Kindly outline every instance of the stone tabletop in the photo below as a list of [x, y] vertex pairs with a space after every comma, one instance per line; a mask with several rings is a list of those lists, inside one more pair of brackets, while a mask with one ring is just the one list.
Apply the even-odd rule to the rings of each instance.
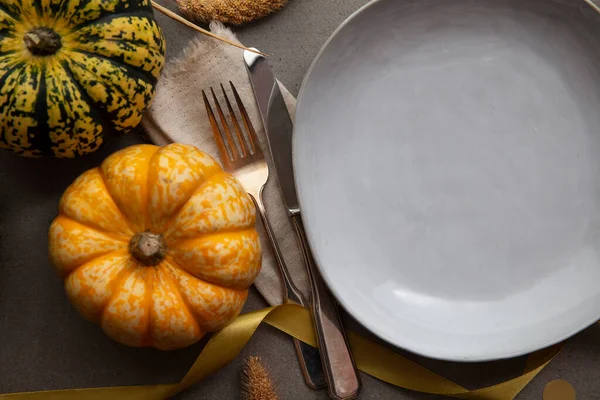
[[[62, 285], [47, 260], [47, 229], [55, 215], [60, 195], [75, 177], [84, 171], [99, 164], [107, 155], [122, 147], [142, 142], [139, 132], [134, 132], [113, 142], [96, 154], [76, 161], [47, 159], [31, 161], [0, 151], [0, 393], [72, 388], [171, 383], [181, 379], [201, 350], [203, 342], [183, 350], [169, 352], [125, 347], [108, 338], [98, 327], [81, 318], [68, 302]], [[269, 61], [279, 79], [296, 95], [311, 62], [326, 39], [343, 20], [367, 1], [363, 0], [292, 0], [279, 13], [236, 31], [242, 42], [271, 54]], [[177, 399], [238, 399], [241, 364], [248, 355], [260, 355], [272, 376], [281, 399], [327, 399], [326, 391], [313, 391], [304, 385], [290, 337], [268, 326], [261, 326], [237, 359], [214, 375], [179, 395]], [[566, 379], [577, 390], [577, 399], [600, 399], [600, 325], [596, 324], [570, 339], [565, 348], [516, 398], [541, 400], [544, 387], [553, 379]], [[409, 354], [410, 358], [470, 389], [492, 384], [517, 376], [524, 366], [525, 358], [519, 358], [488, 363], [461, 364], [425, 359]], [[361, 374], [364, 386], [359, 399], [437, 399], [443, 397], [409, 392]], [[200, 35], [159, 14], [157, 18], [166, 33], [169, 58], [176, 57], [190, 40]], [[267, 305], [256, 291], [252, 289], [245, 311], [259, 309]], [[359, 326], [345, 314], [346, 323], [359, 331]]]

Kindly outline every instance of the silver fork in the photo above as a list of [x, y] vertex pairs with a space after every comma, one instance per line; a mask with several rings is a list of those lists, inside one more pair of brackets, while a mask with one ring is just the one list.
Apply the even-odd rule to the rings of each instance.
[[[225, 170], [237, 178], [254, 201], [266, 231], [284, 282], [283, 295], [284, 303], [295, 302], [308, 308], [309, 304], [292, 280], [276, 240], [271, 226], [266, 215], [263, 198], [263, 190], [268, 180], [269, 170], [262, 150], [254, 128], [248, 116], [247, 112], [233, 83], [229, 81], [247, 136], [243, 133], [230, 101], [222, 84], [220, 85], [229, 114], [229, 119], [235, 131], [235, 138], [231, 131], [213, 88], [209, 88], [223, 129], [220, 128], [204, 89], [202, 95], [214, 136]], [[323, 388], [326, 384], [318, 350], [294, 338], [294, 343], [303, 375], [307, 384], [314, 389]]]

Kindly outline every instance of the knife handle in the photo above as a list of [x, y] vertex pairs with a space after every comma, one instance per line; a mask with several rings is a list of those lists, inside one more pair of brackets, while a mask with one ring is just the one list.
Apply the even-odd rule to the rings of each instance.
[[361, 390], [361, 383], [342, 323], [334, 300], [327, 288], [317, 268], [309, 248], [303, 224], [299, 213], [291, 216], [305, 261], [311, 286], [311, 310], [320, 350], [321, 359], [329, 389], [329, 396], [333, 399], [354, 399]]
[[[257, 196], [252, 196], [263, 223], [266, 232], [270, 242], [283, 282], [283, 303], [289, 303], [294, 302], [308, 308], [308, 303], [302, 293], [294, 284], [278, 245], [272, 228], [267, 217], [262, 196], [263, 193], [261, 189]], [[326, 382], [320, 360], [318, 349], [294, 338], [294, 345], [302, 374], [307, 385], [313, 389], [320, 389], [326, 386]]]

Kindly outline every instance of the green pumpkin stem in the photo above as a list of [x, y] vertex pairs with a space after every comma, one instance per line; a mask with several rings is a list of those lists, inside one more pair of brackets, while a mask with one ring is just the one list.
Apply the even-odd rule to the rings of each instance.
[[39, 56], [47, 56], [55, 54], [62, 46], [62, 40], [59, 34], [48, 28], [40, 27], [36, 28], [25, 34], [23, 39], [28, 50], [33, 54]]

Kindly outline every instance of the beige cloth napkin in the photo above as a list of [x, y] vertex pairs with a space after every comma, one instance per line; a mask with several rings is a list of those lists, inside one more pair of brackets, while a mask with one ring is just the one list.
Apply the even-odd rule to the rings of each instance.
[[[270, 177], [264, 192], [265, 204], [269, 220], [273, 228], [287, 265], [298, 288], [308, 294], [308, 280], [299, 248], [280, 193], [277, 180], [268, 151], [268, 146], [259, 112], [243, 59], [243, 50], [210, 38], [201, 37], [191, 43], [180, 58], [172, 61], [168, 64], [158, 85], [153, 104], [144, 117], [142, 124], [149, 139], [157, 145], [163, 145], [173, 142], [191, 144], [220, 160], [209, 122], [201, 95], [201, 90], [208, 90], [213, 87], [222, 106], [225, 107], [219, 84], [223, 83], [230, 97], [229, 80], [234, 83], [246, 108], [267, 157], [270, 169]], [[265, 233], [258, 217], [257, 228], [261, 235], [261, 243], [263, 251], [263, 260], [261, 272], [254, 284], [270, 305], [280, 304], [282, 300], [282, 286], [281, 277]], [[210, 26], [211, 31], [223, 37], [239, 42], [231, 31], [218, 22], [213, 22]], [[279, 85], [293, 119], [296, 101], [284, 86]]]

